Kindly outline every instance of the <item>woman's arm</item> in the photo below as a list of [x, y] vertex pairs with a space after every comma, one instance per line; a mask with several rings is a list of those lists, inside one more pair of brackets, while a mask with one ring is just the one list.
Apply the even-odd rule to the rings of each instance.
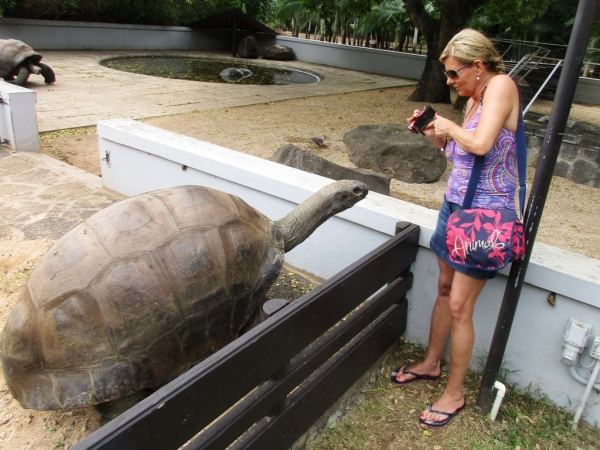
[[436, 138], [447, 138], [455, 140], [461, 149], [476, 155], [485, 155], [490, 151], [501, 129], [505, 128], [512, 131], [516, 131], [518, 120], [519, 96], [516, 84], [508, 75], [498, 75], [491, 78], [485, 92], [484, 104], [477, 128], [473, 131], [468, 131], [451, 121], [438, 115], [433, 123], [433, 127]]

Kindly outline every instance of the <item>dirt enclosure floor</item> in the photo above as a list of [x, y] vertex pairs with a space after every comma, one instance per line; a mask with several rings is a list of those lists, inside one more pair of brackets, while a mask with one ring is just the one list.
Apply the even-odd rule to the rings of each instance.
[[[148, 119], [143, 121], [149, 124], [263, 158], [270, 158], [282, 145], [293, 144], [341, 165], [352, 167], [342, 138], [345, 133], [360, 125], [371, 124], [403, 123], [413, 110], [423, 106], [406, 100], [414, 87], [407, 87], [291, 100], [243, 107], [221, 109]], [[537, 240], [598, 260], [600, 253], [600, 190], [554, 177]], [[42, 412], [21, 409], [11, 396], [2, 380], [0, 387], [0, 449], [59, 449], [68, 448], [98, 427], [98, 415], [92, 408], [70, 411]], [[4, 324], [7, 316], [30, 272], [52, 243], [50, 239], [24, 242], [3, 238], [0, 242], [1, 267], [0, 274], [0, 290], [7, 303], [0, 311], [0, 323]], [[42, 136], [43, 152], [96, 175], [101, 174], [97, 138], [94, 128], [58, 131]], [[440, 207], [448, 176], [447, 172], [438, 182], [430, 184], [410, 184], [397, 181], [392, 182], [392, 196], [434, 209]], [[599, 108], [577, 105], [571, 111], [571, 120], [600, 121]], [[435, 105], [436, 109], [445, 116], [460, 120], [460, 114], [452, 109], [451, 105]], [[538, 112], [550, 112], [550, 102], [539, 102], [534, 109]], [[327, 147], [317, 148], [310, 139], [315, 136], [322, 138]], [[528, 182], [532, 181], [534, 170], [528, 169]]]

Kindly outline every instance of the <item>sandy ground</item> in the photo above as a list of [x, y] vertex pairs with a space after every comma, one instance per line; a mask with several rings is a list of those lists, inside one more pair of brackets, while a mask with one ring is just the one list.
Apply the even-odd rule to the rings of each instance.
[[[150, 119], [145, 121], [150, 124], [263, 158], [269, 158], [281, 146], [290, 143], [345, 166], [354, 166], [349, 159], [342, 139], [344, 134], [360, 125], [369, 124], [403, 123], [413, 110], [422, 106], [406, 101], [413, 88], [409, 87], [293, 100], [243, 107], [223, 109]], [[61, 449], [69, 447], [98, 427], [98, 415], [90, 408], [72, 411], [43, 412], [24, 410], [15, 402], [2, 381], [0, 385], [0, 449]], [[600, 216], [600, 190], [572, 183], [560, 178], [554, 178], [537, 240], [597, 259], [600, 248], [598, 220]], [[0, 294], [8, 301], [0, 312], [0, 324], [4, 322], [30, 272], [52, 243], [50, 239], [21, 242], [5, 239], [0, 241]], [[95, 174], [100, 175], [100, 165], [95, 128], [56, 132], [42, 137], [43, 152]], [[430, 184], [412, 184], [392, 181], [392, 196], [437, 209], [441, 203], [447, 179], [447, 172], [438, 182]], [[598, 118], [599, 108], [578, 107], [572, 109], [571, 120]], [[459, 120], [461, 116], [448, 105], [434, 105], [441, 114]], [[311, 140], [314, 135], [324, 139], [326, 148], [317, 148]], [[539, 112], [549, 112], [551, 103], [539, 103], [534, 109]], [[528, 174], [530, 182], [534, 174], [531, 168]]]

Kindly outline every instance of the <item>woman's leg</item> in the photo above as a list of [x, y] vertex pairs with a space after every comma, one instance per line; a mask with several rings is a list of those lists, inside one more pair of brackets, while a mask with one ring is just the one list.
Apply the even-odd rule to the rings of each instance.
[[[452, 320], [449, 308], [449, 299], [455, 271], [446, 263], [442, 260], [438, 258], [438, 262], [440, 269], [440, 273], [438, 283], [438, 295], [432, 313], [427, 354], [425, 358], [422, 362], [407, 368], [406, 370], [421, 375], [438, 376], [441, 372], [441, 368], [440, 364], [442, 356], [452, 325]], [[411, 374], [399, 372], [395, 379], [401, 382], [405, 382], [415, 377]]]
[[[454, 277], [448, 305], [451, 321], [451, 337], [450, 370], [447, 387], [441, 397], [433, 405], [431, 409], [451, 413], [464, 405], [463, 384], [471, 358], [474, 340], [474, 329], [472, 319], [475, 303], [487, 280], [478, 279], [456, 272]], [[423, 420], [438, 421], [445, 420], [447, 416], [432, 413], [427, 409], [420, 415]]]

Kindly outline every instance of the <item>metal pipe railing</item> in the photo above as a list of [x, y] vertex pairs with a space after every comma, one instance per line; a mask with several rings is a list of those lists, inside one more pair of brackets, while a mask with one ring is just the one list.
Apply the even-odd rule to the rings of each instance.
[[536, 235], [538, 230], [557, 159], [583, 61], [600, 0], [580, 0], [563, 67], [558, 84], [557, 92], [544, 139], [525, 215], [525, 226], [526, 252], [522, 259], [513, 262], [511, 268], [490, 349], [479, 390], [477, 405], [480, 414], [487, 415], [490, 410], [493, 398], [493, 387], [498, 376], [515, 314]]

